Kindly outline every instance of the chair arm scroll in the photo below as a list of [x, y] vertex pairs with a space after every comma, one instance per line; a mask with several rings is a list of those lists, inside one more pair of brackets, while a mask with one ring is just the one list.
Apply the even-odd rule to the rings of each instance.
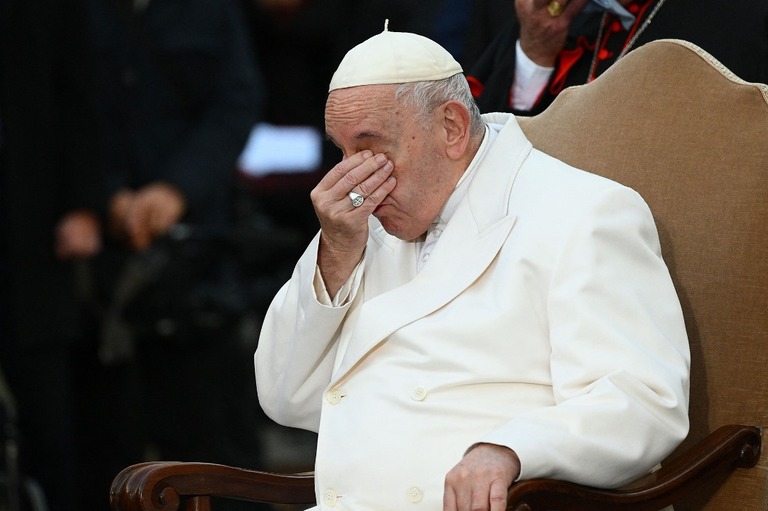
[[509, 490], [507, 507], [508, 511], [548, 511], [554, 509], [564, 511], [657, 511], [690, 494], [716, 474], [736, 468], [747, 468], [755, 466], [759, 460], [761, 448], [761, 437], [759, 428], [739, 425], [730, 425], [719, 428], [683, 454], [666, 464], [659, 470], [618, 489], [604, 490], [551, 479], [533, 479], [513, 484]]
[[213, 496], [258, 502], [289, 504], [315, 504], [314, 476], [310, 474], [285, 475], [244, 469], [208, 463], [174, 462], [149, 462], [130, 466], [121, 471], [114, 479], [110, 491], [110, 503], [113, 511], [157, 511], [204, 510], [209, 509], [209, 497]]

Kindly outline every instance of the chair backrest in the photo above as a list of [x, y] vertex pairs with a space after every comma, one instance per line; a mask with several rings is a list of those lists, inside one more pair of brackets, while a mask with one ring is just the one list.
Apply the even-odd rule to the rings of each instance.
[[[565, 90], [545, 112], [535, 117], [518, 119], [524, 131], [536, 147], [571, 164], [628, 185], [638, 191], [652, 208], [661, 238], [662, 248], [683, 305], [692, 353], [691, 399], [691, 431], [681, 450], [725, 423], [760, 426], [764, 445], [768, 445], [768, 217], [768, 85], [744, 83], [701, 49], [680, 40], [659, 40], [633, 50], [594, 82]], [[736, 471], [726, 482], [676, 506], [676, 510], [768, 509], [768, 448], [756, 468]]]

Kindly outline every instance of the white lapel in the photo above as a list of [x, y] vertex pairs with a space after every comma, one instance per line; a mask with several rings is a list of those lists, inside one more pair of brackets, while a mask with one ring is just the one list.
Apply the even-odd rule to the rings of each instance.
[[[361, 305], [355, 327], [348, 331], [352, 339], [345, 339], [347, 347], [331, 384], [337, 384], [360, 361], [388, 338], [394, 331], [435, 311], [453, 299], [470, 286], [486, 269], [496, 256], [511, 231], [515, 218], [507, 214], [509, 197], [517, 172], [531, 150], [531, 146], [513, 119], [509, 119], [478, 169], [465, 198], [451, 219], [430, 257], [429, 263], [410, 280], [393, 288], [391, 277], [396, 281], [413, 274], [418, 255], [413, 243], [406, 243], [382, 232], [386, 241], [365, 271], [374, 277], [364, 281], [372, 298]], [[377, 287], [374, 278], [387, 280], [386, 291], [380, 293], [368, 286]]]

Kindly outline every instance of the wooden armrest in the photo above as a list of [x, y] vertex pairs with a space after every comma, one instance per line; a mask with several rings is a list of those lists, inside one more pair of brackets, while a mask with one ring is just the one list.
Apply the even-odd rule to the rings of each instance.
[[[609, 490], [601, 490], [566, 482], [547, 479], [535, 479], [518, 482], [509, 489], [507, 510], [512, 511], [539, 511], [555, 509], [563, 511], [656, 511], [692, 492], [705, 480], [718, 473], [736, 468], [755, 466], [760, 456], [761, 442], [760, 431], [754, 427], [733, 425], [721, 427], [692, 448], [657, 471], [621, 488]], [[119, 473], [113, 481], [110, 493], [110, 504], [115, 511], [210, 511], [210, 496], [225, 497], [267, 503], [311, 505], [315, 503], [313, 473], [286, 475], [242, 469], [209, 463], [153, 462], [130, 466]]]
[[185, 462], [150, 462], [130, 466], [121, 471], [113, 480], [110, 491], [110, 505], [114, 511], [176, 511], [182, 509], [200, 511], [210, 510], [210, 497], [215, 496], [250, 501], [283, 504], [304, 504], [311, 505], [315, 503], [314, 484], [314, 475], [310, 473], [287, 475], [242, 469], [218, 464]]
[[659, 470], [621, 488], [609, 490], [602, 490], [566, 482], [547, 479], [535, 479], [517, 482], [511, 487], [508, 496], [508, 511], [533, 511], [557, 509], [564, 511], [657, 511], [675, 502], [696, 490], [704, 479], [708, 479], [718, 473], [740, 467], [745, 468], [755, 466], [760, 457], [761, 439], [759, 428], [738, 425], [722, 426], [679, 457], [666, 464]]

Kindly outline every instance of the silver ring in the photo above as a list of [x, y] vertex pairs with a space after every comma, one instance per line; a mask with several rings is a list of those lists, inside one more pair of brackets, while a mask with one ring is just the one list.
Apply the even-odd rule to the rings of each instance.
[[351, 201], [352, 205], [352, 206], [356, 208], [361, 206], [365, 200], [364, 196], [358, 193], [352, 191], [348, 195]]

